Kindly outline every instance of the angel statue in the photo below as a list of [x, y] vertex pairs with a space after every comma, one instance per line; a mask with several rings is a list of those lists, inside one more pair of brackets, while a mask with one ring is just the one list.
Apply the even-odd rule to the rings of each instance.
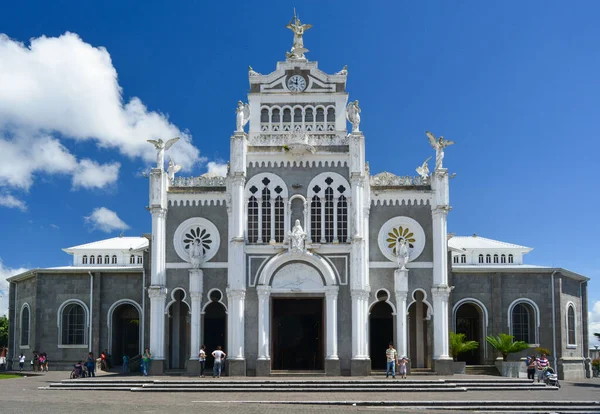
[[285, 54], [289, 58], [304, 59], [304, 53], [308, 52], [308, 49], [304, 48], [303, 40], [303, 36], [304, 32], [313, 26], [310, 24], [301, 24], [300, 20], [297, 16], [294, 9], [294, 16], [286, 26], [288, 28], [294, 32], [294, 39], [292, 48], [291, 53]]
[[359, 132], [360, 118], [359, 112], [360, 114], [359, 101], [357, 100], [347, 105], [346, 115], [347, 119], [352, 125], [352, 132]]
[[396, 256], [398, 265], [400, 269], [405, 270], [407, 264], [409, 260], [409, 254], [408, 245], [405, 239], [403, 238], [396, 242]]
[[237, 132], [244, 132], [244, 127], [249, 120], [250, 114], [249, 104], [245, 104], [241, 101], [238, 101], [238, 106], [236, 110], [236, 120]]
[[428, 178], [429, 174], [428, 161], [432, 158], [430, 157], [424, 161], [422, 165], [416, 168], [416, 171], [423, 180], [425, 180]]
[[301, 253], [305, 251], [305, 247], [306, 233], [302, 228], [299, 220], [296, 220], [294, 226], [288, 235], [290, 240], [289, 251], [292, 252], [297, 252]]
[[174, 180], [175, 173], [179, 172], [183, 166], [175, 164], [171, 157], [169, 157], [169, 160], [167, 172], [167, 176], [170, 183], [172, 183]]
[[347, 65], [343, 65], [345, 66], [339, 71], [334, 73], [334, 75], [347, 75]]
[[154, 140], [148, 140], [146, 141], [154, 145], [157, 151], [157, 168], [164, 170], [164, 153], [181, 138], [177, 137], [167, 141], [166, 144], [162, 139]]
[[204, 255], [203, 248], [199, 239], [195, 239], [189, 247], [189, 251], [188, 252], [191, 265], [194, 269], [198, 269], [204, 260]]
[[432, 147], [436, 150], [436, 161], [435, 170], [442, 169], [442, 163], [444, 156], [444, 148], [451, 145], [455, 144], [455, 141], [446, 140], [441, 136], [436, 140], [435, 136], [430, 132], [426, 130], [426, 134]]

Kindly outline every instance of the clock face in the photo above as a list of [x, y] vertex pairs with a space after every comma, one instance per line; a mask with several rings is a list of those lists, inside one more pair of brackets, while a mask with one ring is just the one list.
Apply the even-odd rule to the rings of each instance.
[[288, 89], [292, 92], [300, 92], [306, 89], [306, 81], [303, 76], [297, 75], [293, 75], [288, 79], [287, 84]]

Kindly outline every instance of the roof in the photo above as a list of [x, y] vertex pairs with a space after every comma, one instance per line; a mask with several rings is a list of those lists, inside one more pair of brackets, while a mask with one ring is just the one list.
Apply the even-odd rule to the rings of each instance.
[[587, 281], [591, 279], [582, 275], [563, 268], [533, 265], [528, 265], [524, 264], [520, 265], [514, 264], [510, 265], [500, 264], [478, 264], [474, 265], [460, 264], [452, 264], [452, 271], [455, 273], [482, 273], [486, 274], [493, 273], [517, 273], [521, 274], [544, 273], [550, 274], [556, 272], [573, 279], [581, 281]]
[[472, 236], [454, 236], [448, 240], [448, 245], [450, 248], [463, 249], [509, 249], [522, 250], [528, 252], [534, 249], [533, 248], [500, 241], [478, 236], [475, 234]]
[[86, 274], [89, 272], [98, 273], [96, 272], [107, 273], [132, 273], [143, 272], [143, 266], [64, 266], [61, 267], [39, 268], [32, 269], [10, 277], [6, 279], [9, 282], [15, 282], [27, 279], [34, 276], [39, 273], [68, 274], [82, 273]]
[[96, 250], [110, 250], [127, 251], [132, 250], [134, 251], [143, 249], [148, 247], [149, 243], [147, 237], [115, 237], [108, 239], [102, 240], [62, 249], [64, 251], [71, 254], [79, 251]]

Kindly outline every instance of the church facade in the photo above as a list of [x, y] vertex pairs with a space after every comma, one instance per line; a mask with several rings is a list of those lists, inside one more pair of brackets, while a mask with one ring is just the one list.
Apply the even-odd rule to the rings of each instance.
[[[328, 75], [306, 58], [302, 35], [310, 26], [293, 19], [288, 26], [294, 33], [294, 47], [272, 73], [261, 75], [250, 68], [248, 103], [238, 105], [236, 129], [230, 139], [230, 162], [227, 176], [175, 177], [175, 164], [164, 170], [164, 152], [171, 144], [156, 141], [158, 164], [150, 173], [150, 205], [153, 233], [127, 247], [116, 238], [102, 247], [118, 244], [119, 255], [135, 262], [124, 266], [106, 266], [105, 259], [113, 255], [98, 250], [102, 264], [83, 262], [82, 246], [71, 249], [75, 262], [72, 270], [37, 269], [10, 279], [10, 316], [13, 359], [20, 349], [58, 350], [64, 363], [78, 359], [82, 349], [98, 352], [105, 348], [119, 355], [149, 347], [154, 358], [150, 369], [155, 375], [171, 371], [199, 372], [198, 349], [204, 343], [210, 352], [219, 345], [226, 351], [229, 376], [264, 376], [287, 371], [311, 371], [332, 375], [362, 376], [385, 367], [385, 350], [392, 341], [400, 355], [409, 356], [412, 368], [429, 368], [441, 374], [452, 374], [448, 332], [460, 332], [481, 344], [477, 351], [460, 357], [471, 364], [490, 364], [497, 356], [485, 341], [485, 336], [508, 332], [534, 346], [549, 348], [563, 378], [583, 378], [587, 343], [587, 278], [563, 269], [524, 265], [521, 257], [531, 249], [478, 237], [453, 237], [446, 232], [449, 207], [449, 173], [443, 166], [444, 148], [453, 143], [427, 134], [436, 154], [435, 167], [430, 174], [427, 162], [417, 169], [419, 176], [398, 176], [385, 172], [372, 175], [365, 158], [365, 137], [360, 128], [359, 101], [350, 102], [346, 88], [347, 68]], [[137, 333], [125, 322], [138, 318]], [[79, 309], [76, 318], [64, 316], [72, 309]], [[52, 288], [50, 282], [60, 279], [64, 282]], [[133, 260], [129, 252], [140, 252]]]

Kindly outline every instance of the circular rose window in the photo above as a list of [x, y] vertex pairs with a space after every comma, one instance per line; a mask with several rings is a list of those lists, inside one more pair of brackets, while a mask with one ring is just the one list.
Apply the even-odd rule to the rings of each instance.
[[409, 217], [399, 216], [387, 221], [380, 229], [378, 237], [378, 244], [381, 251], [389, 260], [396, 261], [396, 248], [403, 239], [406, 243], [409, 251], [409, 261], [414, 261], [423, 251], [425, 244], [425, 234], [423, 229], [417, 221]]
[[173, 241], [175, 250], [180, 258], [185, 261], [190, 262], [189, 251], [190, 246], [198, 240], [203, 251], [204, 260], [207, 261], [214, 257], [219, 248], [220, 242], [219, 232], [213, 223], [206, 219], [197, 217], [186, 220], [179, 225], [175, 232]]

